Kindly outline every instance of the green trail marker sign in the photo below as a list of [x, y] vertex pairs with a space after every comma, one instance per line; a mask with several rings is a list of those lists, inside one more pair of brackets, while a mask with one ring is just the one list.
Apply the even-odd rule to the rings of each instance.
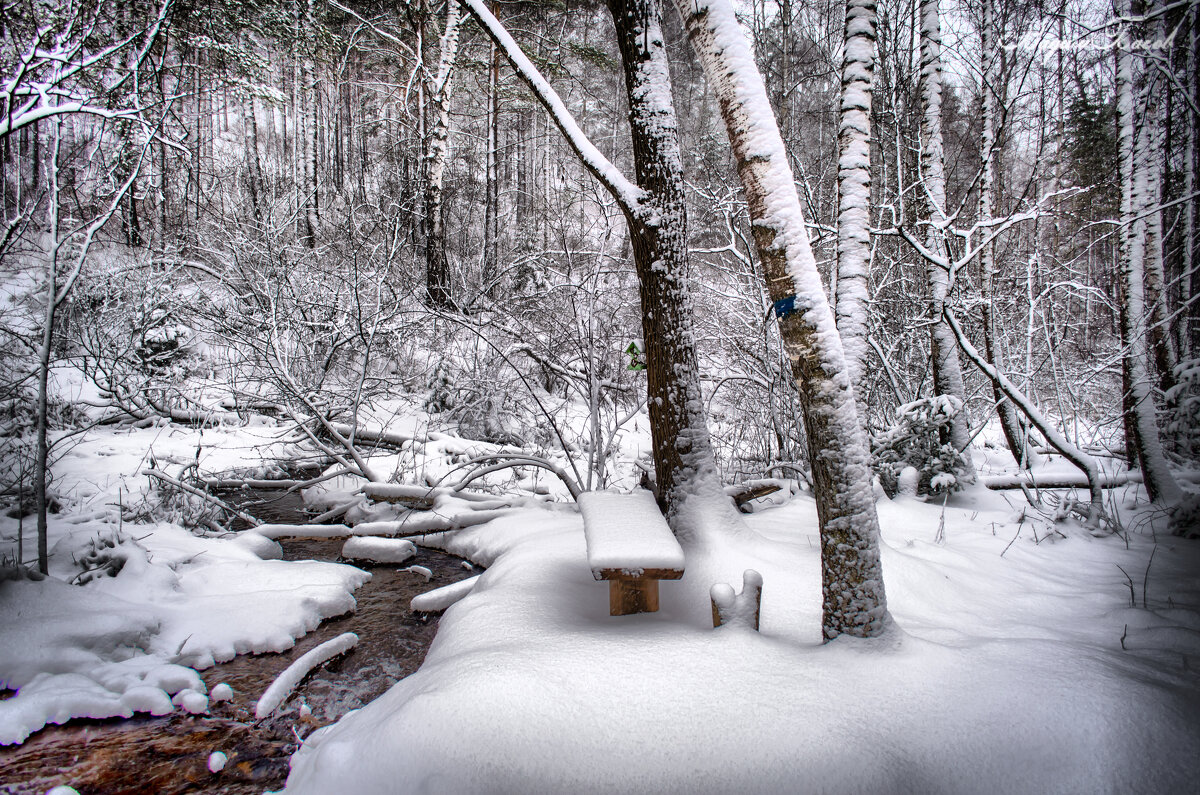
[[626, 370], [635, 371], [644, 371], [646, 368], [644, 357], [644, 351], [639, 346], [637, 341], [632, 341], [624, 351], [630, 356], [630, 362]]

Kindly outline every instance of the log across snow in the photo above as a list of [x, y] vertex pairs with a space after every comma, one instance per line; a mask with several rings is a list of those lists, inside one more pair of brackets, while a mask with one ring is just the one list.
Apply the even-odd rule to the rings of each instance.
[[293, 537], [304, 538], [333, 538], [349, 536], [355, 533], [347, 526], [342, 524], [326, 525], [264, 524], [254, 528], [254, 532], [269, 539], [273, 539]]
[[639, 489], [629, 494], [607, 491], [588, 492], [580, 495], [579, 504], [584, 520], [589, 565], [596, 580], [609, 579], [612, 573], [618, 572], [635, 576], [647, 571], [683, 573], [684, 554], [663, 516], [652, 494], [648, 491]]
[[318, 645], [298, 658], [281, 673], [267, 689], [257, 703], [254, 715], [258, 721], [269, 716], [283, 703], [299, 684], [312, 670], [337, 656], [347, 653], [358, 644], [358, 636], [353, 633], [344, 633], [337, 637]]

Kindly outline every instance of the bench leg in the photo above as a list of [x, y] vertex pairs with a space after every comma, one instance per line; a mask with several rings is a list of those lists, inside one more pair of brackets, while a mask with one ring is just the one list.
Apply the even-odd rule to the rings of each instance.
[[657, 579], [644, 578], [629, 580], [610, 580], [610, 615], [614, 616], [659, 611], [659, 584]]

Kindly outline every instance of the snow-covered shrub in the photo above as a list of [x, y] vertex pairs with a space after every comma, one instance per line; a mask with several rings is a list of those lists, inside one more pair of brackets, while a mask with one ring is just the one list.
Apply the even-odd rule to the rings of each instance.
[[1186, 493], [1178, 503], [1171, 507], [1169, 515], [1169, 526], [1172, 533], [1189, 538], [1200, 537], [1200, 494], [1192, 493]]
[[114, 529], [101, 531], [87, 541], [82, 553], [75, 558], [75, 563], [81, 570], [72, 581], [81, 585], [102, 577], [115, 577], [122, 569], [129, 558], [131, 550], [130, 543], [120, 532]]
[[1174, 440], [1177, 452], [1183, 457], [1194, 460], [1200, 459], [1200, 359], [1189, 359], [1181, 362], [1174, 368], [1176, 383], [1165, 395], [1167, 403], [1170, 408], [1170, 416], [1167, 427], [1167, 438]]
[[892, 497], [898, 492], [900, 475], [909, 466], [918, 471], [917, 495], [942, 495], [958, 490], [969, 480], [971, 470], [967, 458], [948, 440], [951, 421], [962, 409], [962, 401], [952, 396], [933, 396], [902, 405], [898, 408], [896, 421], [891, 427], [872, 437], [871, 444], [874, 468], [887, 494]]
[[194, 333], [187, 325], [173, 321], [172, 314], [164, 307], [155, 307], [143, 315], [142, 321], [135, 330], [138, 335], [137, 352], [143, 366], [148, 372], [158, 373], [176, 363], [188, 354], [187, 343]]
[[424, 410], [432, 413], [447, 412], [456, 406], [458, 390], [453, 381], [450, 364], [444, 358], [438, 360], [430, 377], [427, 386], [429, 392], [423, 406]]

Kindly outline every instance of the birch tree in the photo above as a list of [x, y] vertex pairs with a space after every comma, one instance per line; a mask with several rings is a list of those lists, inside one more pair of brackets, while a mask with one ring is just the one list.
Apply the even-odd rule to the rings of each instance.
[[444, 309], [454, 306], [443, 216], [443, 183], [449, 147], [449, 109], [452, 77], [458, 50], [460, 14], [457, 0], [448, 0], [446, 21], [440, 44], [438, 70], [430, 81], [429, 98], [434, 112], [428, 147], [425, 198], [426, 293], [429, 304]]
[[[1179, 357], [1171, 334], [1164, 257], [1164, 233], [1162, 203], [1163, 156], [1166, 144], [1162, 120], [1162, 96], [1164, 89], [1158, 69], [1148, 64], [1143, 73], [1139, 103], [1143, 119], [1135, 143], [1136, 170], [1144, 175], [1145, 185], [1137, 215], [1144, 216], [1145, 244], [1144, 264], [1149, 342], [1161, 389], [1168, 392], [1175, 382], [1174, 369]], [[1161, 41], [1165, 38], [1161, 16], [1148, 27], [1152, 40]], [[1143, 57], [1148, 59], [1155, 56], [1147, 52]]]
[[754, 240], [800, 396], [803, 410], [822, 545], [823, 632], [827, 640], [842, 634], [866, 637], [881, 634], [888, 622], [879, 553], [879, 530], [863, 429], [857, 411], [840, 339], [812, 251], [795, 183], [763, 81], [746, 37], [728, 0], [675, 0], [719, 104], [748, 203]]
[[867, 382], [863, 371], [867, 348], [869, 297], [868, 271], [871, 255], [870, 224], [871, 174], [870, 147], [870, 125], [875, 47], [876, 9], [874, 0], [847, 0], [840, 108], [838, 184], [839, 188], [836, 319], [845, 354], [846, 368], [856, 400], [859, 419], [865, 424], [868, 415], [866, 410]]
[[[939, 0], [920, 0], [920, 80], [919, 93], [921, 114], [920, 185], [918, 189], [919, 217], [924, 229], [924, 245], [927, 250], [950, 260], [945, 236], [946, 210], [946, 188], [942, 123], [942, 93], [941, 32]], [[943, 316], [953, 274], [926, 258], [930, 296], [929, 316], [934, 393], [954, 397], [963, 405], [951, 423], [949, 441], [969, 459], [969, 432], [966, 413], [965, 388], [955, 340]]]
[[299, 116], [297, 132], [300, 142], [301, 171], [303, 180], [301, 192], [302, 220], [303, 224], [301, 237], [307, 247], [315, 249], [319, 224], [319, 213], [317, 175], [317, 139], [316, 110], [318, 89], [314, 81], [315, 38], [313, 6], [314, 0], [300, 0], [297, 4], [297, 82], [296, 87], [299, 103]]
[[[1126, 426], [1135, 448], [1147, 492], [1151, 500], [1170, 503], [1178, 500], [1181, 492], [1168, 468], [1157, 426], [1155, 402], [1148, 369], [1149, 357], [1146, 322], [1145, 279], [1146, 220], [1138, 211], [1145, 207], [1150, 186], [1143, 159], [1137, 156], [1137, 129], [1135, 110], [1137, 67], [1131, 45], [1141, 30], [1132, 23], [1125, 23], [1128, 41], [1118, 49], [1116, 80], [1119, 129], [1121, 180], [1120, 259], [1123, 293], [1121, 312], [1122, 340], [1125, 347], [1123, 359], [1123, 380], [1125, 387]], [[1141, 4], [1136, 2], [1124, 8], [1131, 17], [1141, 13]]]

